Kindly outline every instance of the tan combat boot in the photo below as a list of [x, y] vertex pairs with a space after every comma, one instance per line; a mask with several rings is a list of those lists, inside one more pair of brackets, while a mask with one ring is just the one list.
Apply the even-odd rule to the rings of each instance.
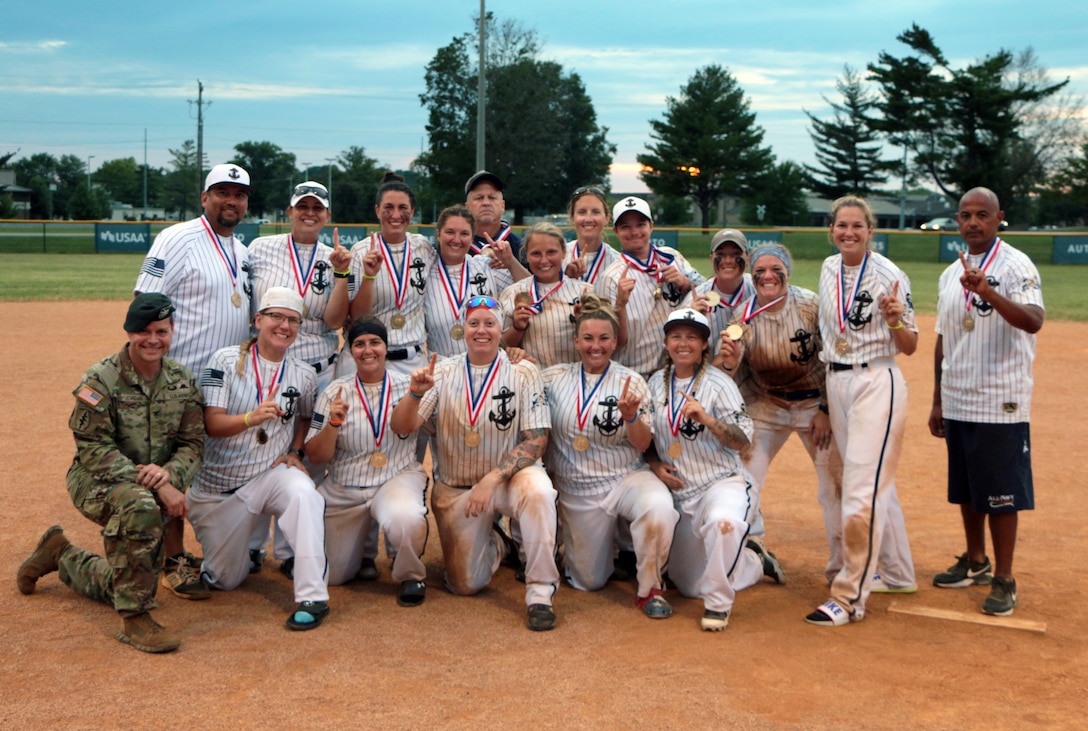
[[22, 564], [17, 573], [17, 585], [20, 592], [26, 595], [33, 594], [38, 579], [58, 569], [59, 559], [64, 551], [70, 544], [59, 525], [54, 525], [45, 531], [35, 550]]
[[180, 644], [180, 640], [174, 633], [158, 624], [147, 611], [133, 617], [124, 618], [123, 630], [117, 633], [117, 639], [139, 650], [150, 653], [162, 653], [172, 651], [178, 648]]

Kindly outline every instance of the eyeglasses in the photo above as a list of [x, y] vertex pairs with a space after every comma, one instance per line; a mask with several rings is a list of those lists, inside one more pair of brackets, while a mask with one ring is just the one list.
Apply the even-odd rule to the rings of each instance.
[[299, 185], [294, 188], [292, 197], [307, 196], [314, 196], [323, 201], [328, 201], [330, 197], [326, 189], [311, 185]]
[[488, 296], [475, 296], [468, 301], [466, 305], [466, 310], [480, 307], [484, 307], [488, 309], [499, 309], [499, 304], [495, 298]]
[[302, 321], [299, 317], [283, 315], [283, 314], [276, 312], [261, 312], [260, 314], [270, 319], [277, 325], [287, 322], [291, 326], [296, 328], [301, 325]]
[[606, 195], [602, 189], [594, 186], [583, 186], [576, 189], [571, 196], [572, 201], [580, 196], [588, 193], [600, 196], [600, 197], [604, 198]]

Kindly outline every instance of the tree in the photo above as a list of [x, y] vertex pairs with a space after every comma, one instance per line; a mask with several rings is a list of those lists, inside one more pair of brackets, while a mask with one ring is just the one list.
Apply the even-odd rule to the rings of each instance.
[[[543, 213], [563, 210], [572, 190], [589, 182], [605, 182], [616, 147], [607, 141], [607, 128], [598, 125], [595, 110], [578, 74], [566, 73], [558, 62], [539, 60], [540, 44], [535, 33], [510, 20], [500, 24], [488, 13], [487, 117], [485, 126], [486, 168], [511, 184], [505, 192], [508, 208], [513, 208], [519, 221], [530, 211]], [[424, 173], [429, 182], [428, 196], [439, 202], [464, 200], [464, 183], [475, 171], [478, 68], [470, 51], [476, 48], [474, 33], [466, 33], [439, 50], [425, 69], [426, 92], [420, 95], [422, 105], [428, 110], [428, 147], [413, 164], [413, 169]]]
[[173, 158], [169, 164], [174, 169], [165, 175], [161, 202], [168, 212], [175, 213], [178, 220], [188, 219], [190, 213], [200, 209], [200, 204], [196, 197], [194, 182], [198, 176], [197, 157], [195, 143], [192, 139], [184, 141], [179, 149], [167, 149]]
[[30, 205], [29, 217], [36, 219], [50, 219], [53, 215], [53, 190], [50, 186], [55, 188], [58, 182], [56, 176], [56, 159], [47, 153], [36, 153], [35, 155], [15, 161], [11, 167], [15, 170], [18, 183], [32, 190]]
[[701, 211], [701, 227], [709, 227], [711, 208], [725, 195], [744, 195], [751, 192], [753, 183], [771, 167], [774, 158], [769, 148], [761, 147], [764, 132], [755, 122], [755, 114], [751, 112], [743, 91], [729, 72], [717, 64], [698, 69], [681, 91], [678, 98], [668, 97], [664, 120], [650, 120], [654, 144], [646, 146], [650, 153], [637, 155], [637, 160], [645, 167], [640, 177], [656, 194], [691, 198]]
[[103, 162], [94, 174], [94, 185], [103, 187], [114, 201], [137, 206], [142, 204], [143, 188], [142, 167], [137, 165], [135, 158], [129, 157]]
[[1062, 168], [1051, 178], [1049, 186], [1041, 192], [1039, 205], [1041, 218], [1048, 223], [1058, 223], [1064, 225], [1083, 225], [1088, 219], [1088, 142], [1083, 142], [1077, 155], [1067, 158]]
[[[742, 216], [744, 222], [751, 225], [784, 226], [792, 226], [808, 224], [809, 212], [804, 191], [807, 176], [803, 167], [792, 161], [785, 161], [774, 165], [754, 182], [752, 194], [745, 198]], [[760, 217], [757, 208], [761, 204], [764, 208], [764, 215]]]
[[1017, 117], [1018, 106], [1046, 100], [1069, 83], [1047, 84], [1029, 78], [1013, 79], [1008, 76], [1015, 57], [1005, 49], [962, 68], [953, 68], [927, 31], [915, 24], [896, 38], [916, 53], [899, 59], [883, 51], [877, 63], [868, 65], [869, 77], [878, 83], [882, 97], [876, 106], [883, 116], [872, 123], [876, 129], [891, 136], [914, 153], [914, 164], [928, 175], [945, 194], [956, 200], [971, 187], [986, 186], [995, 191], [1007, 212], [1014, 208], [1015, 173], [1010, 163], [1015, 147], [1022, 141], [1023, 120]]
[[10, 194], [4, 193], [0, 193], [0, 219], [12, 219], [16, 217], [19, 212], [14, 203]]
[[876, 103], [876, 98], [863, 87], [861, 77], [856, 70], [846, 64], [841, 78], [836, 81], [836, 88], [843, 99], [841, 104], [822, 97], [831, 107], [834, 113], [832, 121], [822, 121], [806, 110], [806, 114], [812, 123], [809, 133], [814, 143], [819, 168], [805, 165], [807, 187], [820, 196], [831, 200], [847, 194], [869, 196], [877, 186], [886, 182], [888, 165], [881, 160], [882, 145], [877, 134], [870, 125], [868, 116]]
[[70, 216], [76, 220], [96, 220], [109, 218], [111, 210], [108, 193], [96, 184], [89, 188], [85, 180], [75, 187], [70, 198]]
[[365, 148], [361, 146], [352, 146], [340, 153], [337, 161], [342, 171], [336, 178], [332, 203], [335, 221], [345, 223], [360, 223], [374, 220], [374, 198], [385, 170], [376, 159], [371, 158], [365, 154]]
[[283, 151], [278, 145], [265, 141], [259, 142], [247, 141], [235, 145], [236, 154], [230, 162], [241, 166], [249, 172], [251, 181], [248, 210], [250, 215], [257, 216], [265, 214], [282, 212], [289, 205], [290, 193], [296, 183], [299, 182], [295, 154]]

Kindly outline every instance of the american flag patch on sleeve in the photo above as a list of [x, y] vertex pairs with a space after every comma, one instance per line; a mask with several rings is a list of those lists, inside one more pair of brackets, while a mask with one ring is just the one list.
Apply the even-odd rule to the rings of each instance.
[[224, 371], [207, 367], [203, 372], [200, 379], [199, 384], [202, 388], [222, 388], [224, 385]]
[[93, 407], [97, 407], [101, 403], [103, 396], [93, 389], [88, 386], [84, 385], [79, 390], [76, 395], [78, 399]]
[[144, 262], [141, 268], [141, 272], [157, 278], [163, 277], [165, 272], [165, 260], [160, 258], [151, 257], [147, 257]]

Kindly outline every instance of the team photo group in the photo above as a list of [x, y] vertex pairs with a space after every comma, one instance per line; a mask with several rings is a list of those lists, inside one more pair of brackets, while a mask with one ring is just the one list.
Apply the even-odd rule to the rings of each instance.
[[[426, 600], [429, 520], [438, 528], [445, 591], [468, 596], [487, 588], [503, 565], [525, 586], [526, 626], [541, 632], [557, 627], [557, 590], [595, 591], [616, 580], [632, 584], [633, 609], [654, 620], [672, 616], [667, 590], [703, 602], [702, 630], [725, 630], [739, 591], [762, 581], [785, 584], [787, 577], [765, 534], [760, 497], [772, 462], [793, 433], [810, 456], [827, 538], [827, 600], [802, 619], [816, 626], [838, 627], [862, 620], [872, 592], [913, 593], [918, 584], [895, 480], [907, 419], [907, 386], [895, 360], [919, 347], [910, 282], [902, 270], [871, 247], [876, 220], [865, 199], [847, 195], [831, 204], [829, 238], [837, 252], [823, 261], [817, 293], [791, 284], [792, 257], [780, 243], [749, 244], [743, 232], [728, 227], [711, 236], [706, 249], [714, 273], [705, 278], [675, 249], [654, 244], [651, 205], [636, 196], [613, 201], [593, 185], [573, 190], [568, 209], [574, 241], [553, 223], [536, 223], [519, 238], [504, 220], [504, 180], [480, 170], [465, 184], [465, 201], [440, 211], [432, 240], [411, 231], [416, 196], [400, 177], [388, 173], [374, 197], [379, 229], [350, 249], [318, 240], [334, 213], [328, 188], [312, 180], [297, 185], [286, 202], [291, 231], [242, 243], [233, 233], [248, 213], [250, 175], [238, 165], [222, 163], [207, 173], [200, 217], [168, 228], [156, 237], [134, 283], [122, 350], [90, 366], [76, 388], [69, 424], [77, 449], [66, 482], [74, 507], [102, 528], [102, 554], [71, 544], [59, 524], [48, 528], [17, 570], [17, 589], [27, 595], [53, 571], [74, 591], [113, 607], [122, 619], [117, 639], [147, 653], [179, 648], [179, 635], [152, 619], [159, 587], [189, 601], [237, 588], [271, 558], [292, 583], [294, 607], [285, 620], [290, 630], [314, 630], [330, 616], [329, 587], [390, 575], [400, 607], [418, 607]], [[964, 542], [956, 563], [931, 579], [942, 588], [989, 587], [981, 611], [1007, 617], [1018, 606], [1013, 564], [1018, 512], [1034, 508], [1029, 428], [1035, 336], [1044, 322], [1040, 277], [1030, 259], [997, 236], [1004, 213], [991, 190], [976, 187], [960, 198], [956, 219], [967, 250], [926, 288], [939, 287], [930, 432], [947, 443], [949, 500], [962, 515]], [[200, 557], [183, 546], [186, 519], [199, 543]], [[604, 239], [611, 227], [620, 249]]]

